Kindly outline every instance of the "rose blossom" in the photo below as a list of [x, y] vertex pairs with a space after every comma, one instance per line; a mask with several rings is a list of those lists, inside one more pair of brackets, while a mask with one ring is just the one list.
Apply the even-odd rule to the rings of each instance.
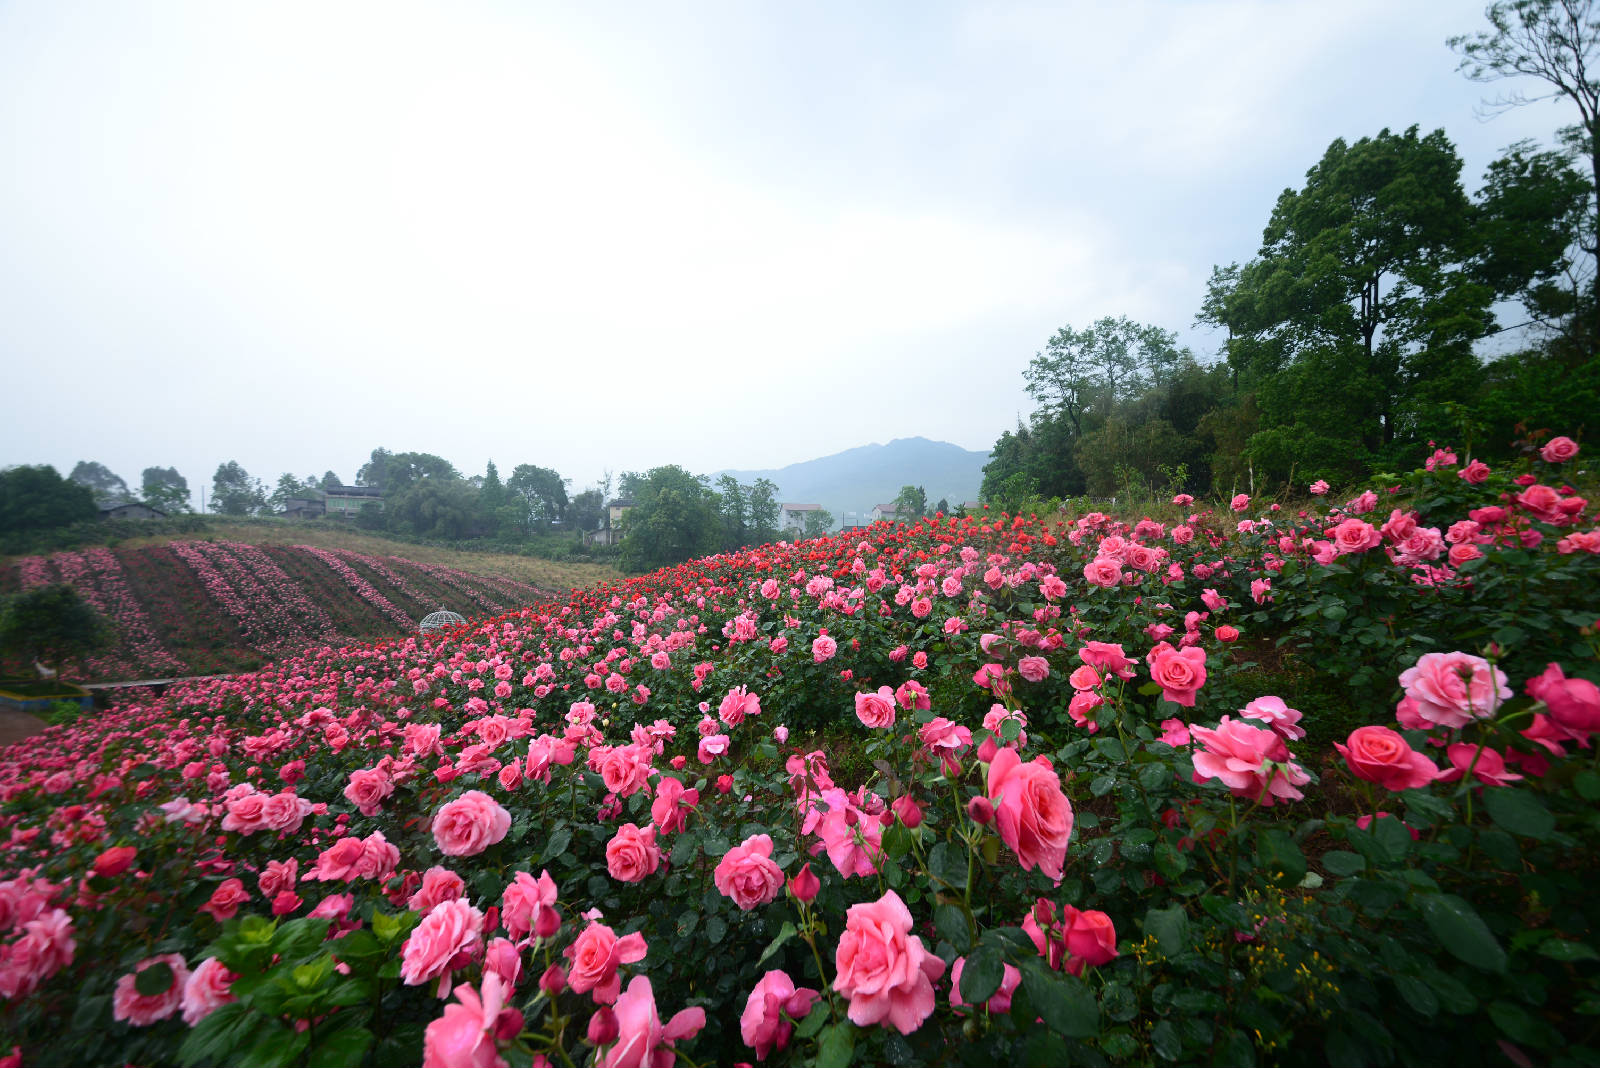
[[1121, 645], [1097, 641], [1088, 641], [1079, 651], [1079, 656], [1085, 665], [1095, 668], [1103, 673], [1113, 673], [1123, 680], [1131, 680], [1135, 675], [1134, 669], [1136, 661], [1126, 656]]
[[511, 825], [511, 814], [490, 796], [478, 790], [471, 790], [440, 808], [433, 821], [432, 830], [440, 851], [449, 856], [472, 856], [483, 852], [506, 837]]
[[240, 878], [229, 878], [220, 884], [214, 891], [207, 903], [197, 911], [209, 912], [218, 923], [224, 922], [237, 914], [240, 905], [251, 899]]
[[721, 893], [732, 900], [745, 912], [775, 900], [785, 884], [782, 870], [771, 858], [773, 843], [769, 835], [758, 833], [726, 852], [714, 871], [714, 884]]
[[442, 866], [429, 867], [423, 875], [419, 889], [407, 900], [407, 907], [426, 916], [443, 902], [462, 898], [465, 892], [465, 883], [461, 876]]
[[815, 639], [812, 644], [813, 659], [815, 663], [821, 663], [833, 658], [837, 649], [837, 642], [832, 638], [824, 634]]
[[426, 916], [410, 934], [402, 949], [401, 976], [405, 985], [420, 985], [438, 976], [447, 982], [450, 972], [481, 955], [483, 913], [463, 899], [442, 901]]
[[1473, 720], [1491, 717], [1500, 702], [1512, 696], [1504, 673], [1480, 657], [1460, 652], [1423, 654], [1416, 665], [1400, 673], [1399, 682], [1415, 703], [1414, 714], [1429, 724], [1456, 730]]
[[1412, 749], [1401, 735], [1389, 728], [1381, 726], [1365, 726], [1352, 731], [1346, 744], [1334, 743], [1336, 749], [1344, 756], [1351, 771], [1358, 777], [1395, 791], [1418, 788], [1439, 777], [1439, 769], [1425, 756]]
[[376, 815], [383, 800], [394, 792], [395, 786], [392, 778], [386, 771], [376, 768], [363, 768], [350, 772], [348, 783], [343, 792], [346, 799], [356, 806], [363, 815], [371, 817]]
[[1468, 743], [1454, 743], [1448, 747], [1446, 755], [1452, 765], [1451, 769], [1438, 774], [1438, 781], [1453, 782], [1462, 778], [1470, 769], [1474, 778], [1484, 785], [1499, 787], [1509, 786], [1513, 781], [1521, 780], [1524, 776], [1508, 771], [1503, 754], [1493, 749]]
[[591, 992], [596, 1004], [613, 1004], [617, 999], [622, 984], [616, 970], [621, 963], [637, 963], [647, 955], [647, 943], [641, 934], [634, 932], [618, 939], [611, 927], [592, 921], [564, 951], [571, 963], [568, 973], [568, 984], [575, 993]]
[[558, 898], [558, 889], [547, 870], [543, 870], [537, 879], [527, 872], [518, 871], [503, 893], [501, 907], [501, 920], [513, 940], [527, 940], [531, 937], [543, 939], [553, 936], [560, 927], [560, 914], [554, 907]]
[[237, 999], [230, 991], [231, 984], [240, 977], [230, 971], [215, 957], [208, 957], [197, 966], [184, 984], [181, 999], [182, 1018], [191, 1028], [216, 1009]]
[[1151, 677], [1162, 689], [1163, 698], [1185, 707], [1194, 707], [1196, 693], [1206, 682], [1206, 651], [1196, 646], [1175, 650], [1164, 642], [1157, 645], [1152, 651], [1150, 662]]
[[1223, 716], [1215, 730], [1192, 724], [1189, 731], [1199, 748], [1193, 755], [1193, 782], [1202, 783], [1213, 778], [1220, 780], [1236, 796], [1258, 801], [1269, 808], [1277, 800], [1300, 800], [1303, 796], [1297, 787], [1310, 781], [1309, 775], [1292, 761], [1283, 741], [1275, 732]]
[[657, 828], [649, 826], [642, 830], [631, 822], [622, 826], [608, 843], [605, 850], [608, 871], [613, 879], [623, 882], [638, 882], [657, 871], [660, 865], [660, 852], [655, 840]]
[[496, 1038], [513, 1038], [522, 1028], [521, 1011], [504, 1007], [505, 983], [493, 972], [483, 975], [482, 994], [469, 984], [460, 984], [453, 990], [457, 1000], [446, 1005], [442, 1015], [429, 1023], [424, 1035], [423, 1068], [505, 1068], [507, 1062], [497, 1053]]
[[847, 911], [846, 925], [836, 951], [834, 989], [849, 999], [848, 1018], [859, 1027], [882, 1023], [906, 1035], [916, 1030], [935, 1010], [935, 998], [932, 983], [944, 974], [944, 961], [926, 950], [920, 938], [910, 934], [913, 923], [909, 910], [894, 890], [889, 890], [878, 901], [853, 904]]
[[[986, 1000], [985, 1005], [991, 1013], [1008, 1013], [1011, 1008], [1013, 994], [1021, 982], [1021, 971], [1009, 963], [1003, 963], [1002, 981], [998, 990]], [[966, 958], [958, 957], [952, 966], [951, 973], [950, 1005], [954, 1009], [969, 1007], [959, 991]]]
[[793, 1028], [793, 1022], [805, 1018], [821, 995], [819, 991], [809, 988], [797, 988], [789, 975], [781, 970], [770, 970], [762, 977], [750, 994], [740, 1020], [741, 1034], [745, 1044], [755, 1049], [757, 1060], [764, 1060], [775, 1050], [787, 1047]]
[[1061, 880], [1066, 850], [1073, 826], [1073, 809], [1061, 789], [1058, 776], [1048, 765], [1037, 760], [1024, 764], [1014, 749], [1005, 748], [996, 753], [988, 771], [987, 794], [996, 811], [998, 829], [1003, 842], [1016, 853], [1020, 865], [1025, 871], [1037, 866], [1047, 875], [1057, 881]]
[[[168, 953], [143, 959], [135, 967], [133, 972], [118, 978], [113, 997], [113, 1018], [141, 1028], [170, 1017], [180, 1010], [186, 986], [191, 973], [180, 954]], [[148, 995], [139, 993], [136, 986], [138, 974], [155, 964], [166, 964], [172, 973], [172, 981], [167, 988], [155, 994]]]
[[656, 794], [651, 806], [651, 818], [661, 834], [679, 833], [684, 829], [688, 815], [697, 805], [700, 796], [697, 789], [686, 789], [682, 781], [675, 777], [663, 775], [656, 784]]
[[1305, 738], [1305, 730], [1298, 725], [1303, 713], [1295, 709], [1289, 708], [1281, 698], [1274, 696], [1263, 696], [1250, 701], [1240, 712], [1243, 717], [1263, 721], [1288, 742]]
[[660, 1045], [693, 1037], [705, 1026], [705, 1012], [701, 1006], [680, 1010], [663, 1026], [660, 1020], [650, 980], [644, 976], [635, 976], [630, 981], [626, 992], [615, 1000], [615, 1018], [618, 1031], [617, 1041], [597, 1061], [596, 1068], [664, 1068], [673, 1062], [673, 1054], [660, 1049]]
[[1600, 687], [1585, 679], [1567, 677], [1558, 663], [1550, 662], [1542, 674], [1529, 678], [1525, 683], [1525, 692], [1537, 701], [1544, 702], [1549, 712], [1549, 718], [1573, 739], [1585, 744], [1588, 735], [1600, 730]]
[[1541, 458], [1547, 462], [1554, 463], [1566, 462], [1576, 456], [1579, 451], [1579, 446], [1570, 438], [1563, 436], [1559, 436], [1552, 439], [1540, 449]]
[[868, 728], [884, 728], [892, 726], [896, 720], [896, 704], [893, 691], [887, 686], [881, 686], [877, 693], [856, 693], [855, 698], [856, 716]]

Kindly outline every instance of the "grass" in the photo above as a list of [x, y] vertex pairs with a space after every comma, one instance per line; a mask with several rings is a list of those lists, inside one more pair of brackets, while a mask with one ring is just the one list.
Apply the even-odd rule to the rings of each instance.
[[[212, 519], [208, 538], [258, 545], [307, 545], [327, 549], [345, 549], [380, 557], [392, 555], [417, 562], [440, 565], [479, 575], [505, 577], [550, 591], [561, 591], [623, 580], [623, 574], [612, 567], [590, 563], [552, 561], [512, 554], [460, 551], [391, 540], [359, 529], [307, 524], [247, 522], [235, 523]], [[123, 540], [119, 547], [133, 548], [164, 545], [174, 541], [194, 540], [194, 535], [166, 534]]]

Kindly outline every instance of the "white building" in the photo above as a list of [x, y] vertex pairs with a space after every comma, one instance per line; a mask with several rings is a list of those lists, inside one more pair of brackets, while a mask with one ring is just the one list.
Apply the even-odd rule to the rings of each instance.
[[780, 525], [783, 532], [797, 534], [803, 532], [807, 516], [811, 513], [822, 511], [820, 504], [802, 503], [785, 503], [780, 505]]

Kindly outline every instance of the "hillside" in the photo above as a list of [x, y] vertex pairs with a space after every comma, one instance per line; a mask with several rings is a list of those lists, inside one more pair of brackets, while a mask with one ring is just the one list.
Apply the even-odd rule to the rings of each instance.
[[930, 506], [943, 497], [954, 506], [977, 498], [989, 454], [960, 448], [954, 444], [915, 437], [894, 440], [886, 444], [871, 444], [776, 469], [719, 471], [713, 477], [726, 473], [745, 483], [764, 477], [778, 485], [782, 501], [820, 504], [834, 514], [836, 523], [846, 522], [846, 513], [857, 513], [854, 522], [864, 522], [875, 504], [892, 502], [903, 485], [918, 485], [925, 488]]
[[[489, 617], [555, 596], [553, 585], [528, 580], [574, 567], [520, 557], [461, 553], [409, 546], [354, 534], [240, 523], [215, 541], [157, 537], [119, 545], [15, 558], [0, 569], [0, 594], [63, 580], [73, 586], [113, 624], [115, 643], [66, 673], [91, 682], [253, 670], [265, 660], [317, 644], [386, 639], [414, 632], [420, 619], [443, 608], [471, 619]], [[585, 565], [583, 579], [596, 582], [612, 575], [607, 569]], [[305, 540], [287, 544], [287, 535]]]

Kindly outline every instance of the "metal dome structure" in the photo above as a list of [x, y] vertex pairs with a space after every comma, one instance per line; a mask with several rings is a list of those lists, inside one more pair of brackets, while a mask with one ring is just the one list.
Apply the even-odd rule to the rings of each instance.
[[465, 618], [458, 614], [445, 610], [440, 610], [430, 614], [423, 619], [419, 625], [420, 633], [427, 634], [437, 630], [452, 628], [466, 623]]

